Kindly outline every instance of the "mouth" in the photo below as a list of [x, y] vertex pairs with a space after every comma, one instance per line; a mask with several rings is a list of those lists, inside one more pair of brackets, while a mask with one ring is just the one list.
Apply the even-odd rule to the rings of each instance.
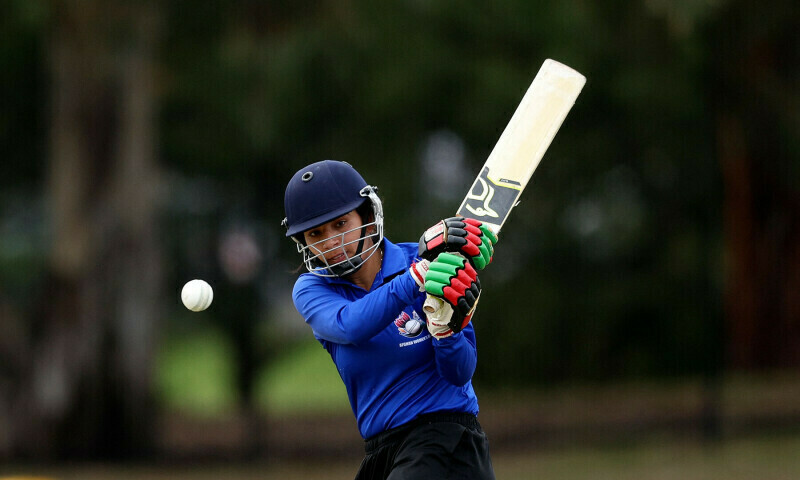
[[346, 257], [344, 253], [339, 254], [327, 259], [328, 264], [333, 264], [338, 263], [344, 261]]

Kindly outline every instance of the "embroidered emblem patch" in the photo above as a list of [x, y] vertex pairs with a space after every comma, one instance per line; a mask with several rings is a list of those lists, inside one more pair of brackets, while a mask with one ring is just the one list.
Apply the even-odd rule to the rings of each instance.
[[406, 337], [411, 338], [418, 336], [424, 330], [425, 323], [419, 316], [416, 311], [413, 311], [411, 316], [404, 311], [395, 319], [394, 323], [397, 327], [400, 334]]

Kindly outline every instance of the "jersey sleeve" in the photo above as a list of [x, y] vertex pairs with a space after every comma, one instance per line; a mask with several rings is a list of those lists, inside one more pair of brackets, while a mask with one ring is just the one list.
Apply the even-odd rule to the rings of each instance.
[[301, 276], [296, 283], [293, 292], [293, 300], [296, 308], [318, 338], [340, 344], [358, 344], [368, 340], [383, 330], [388, 324], [394, 320], [398, 312], [415, 301], [419, 293], [415, 282], [407, 271], [386, 283], [365, 294], [362, 298], [351, 300], [336, 291], [334, 287], [315, 277], [308, 275]]
[[448, 382], [457, 386], [462, 386], [471, 380], [477, 364], [477, 353], [474, 326], [470, 323], [461, 332], [439, 340], [433, 340], [437, 372]]

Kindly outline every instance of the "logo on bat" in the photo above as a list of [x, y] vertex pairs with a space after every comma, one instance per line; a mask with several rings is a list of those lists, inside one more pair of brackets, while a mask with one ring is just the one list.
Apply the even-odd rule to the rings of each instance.
[[474, 207], [468, 203], [464, 206], [469, 211], [475, 215], [480, 216], [487, 216], [497, 218], [498, 214], [489, 205], [494, 195], [495, 191], [483, 178], [479, 177], [477, 178], [476, 187], [479, 183], [482, 188], [481, 192], [478, 194], [474, 194], [474, 188], [467, 197], [468, 201], [472, 200], [483, 203], [483, 205]]
[[479, 219], [494, 218], [504, 219], [513, 206], [520, 192], [520, 183], [505, 179], [500, 179], [497, 183], [488, 178], [488, 168], [484, 167], [481, 173], [476, 179], [462, 206], [468, 213], [460, 211], [460, 215]]

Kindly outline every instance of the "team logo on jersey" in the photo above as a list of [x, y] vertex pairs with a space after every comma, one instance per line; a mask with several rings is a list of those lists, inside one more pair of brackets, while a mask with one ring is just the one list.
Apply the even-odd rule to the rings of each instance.
[[395, 319], [394, 323], [397, 327], [400, 334], [406, 337], [411, 338], [418, 336], [424, 330], [425, 323], [419, 316], [416, 311], [412, 311], [412, 315], [410, 315], [404, 311]]

